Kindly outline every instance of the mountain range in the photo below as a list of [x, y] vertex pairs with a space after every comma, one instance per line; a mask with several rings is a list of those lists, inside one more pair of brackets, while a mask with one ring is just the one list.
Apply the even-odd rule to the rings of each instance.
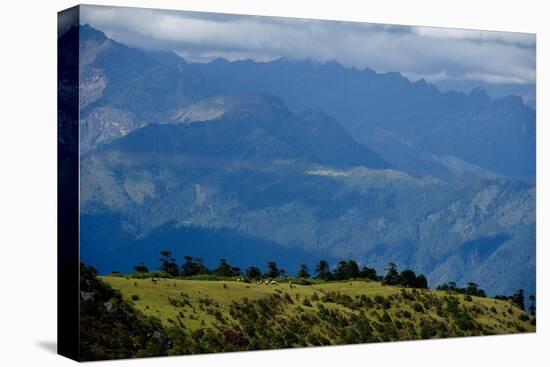
[[378, 73], [369, 69], [346, 68], [334, 62], [319, 64], [312, 61], [280, 59], [268, 62], [216, 60], [205, 64], [189, 63], [173, 53], [138, 50], [112, 40], [100, 31], [84, 24], [65, 33], [80, 32], [81, 257], [104, 272], [125, 271], [141, 261], [155, 265], [159, 251], [169, 247], [176, 256], [200, 256], [209, 264], [224, 256], [241, 267], [274, 259], [291, 272], [301, 263], [312, 265], [322, 257], [333, 262], [350, 257], [383, 271], [388, 261], [426, 273], [432, 286], [448, 281], [477, 282], [490, 293], [509, 293], [519, 287], [535, 294], [535, 112], [514, 95], [492, 100], [479, 88], [469, 93], [443, 92], [425, 81], [412, 82], [398, 73]]

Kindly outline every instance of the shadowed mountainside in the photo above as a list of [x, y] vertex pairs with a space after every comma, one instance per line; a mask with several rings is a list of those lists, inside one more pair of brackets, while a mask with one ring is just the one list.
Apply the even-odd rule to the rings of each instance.
[[[194, 256], [212, 257], [215, 240], [226, 250], [244, 238], [249, 257], [284, 259], [292, 250], [310, 262], [318, 256], [334, 259], [353, 257], [380, 270], [390, 261], [426, 273], [431, 284], [474, 281], [493, 294], [511, 292], [519, 288], [535, 293], [535, 207], [534, 167], [535, 131], [534, 111], [524, 106], [518, 98], [507, 97], [491, 101], [483, 91], [443, 93], [424, 81], [413, 83], [398, 74], [344, 68], [336, 63], [318, 64], [308, 61], [277, 60], [264, 63], [249, 61], [228, 62], [220, 59], [207, 64], [190, 64], [171, 53], [138, 51], [116, 42], [88, 26], [81, 26], [81, 80], [81, 198], [84, 256], [94, 256], [100, 271], [126, 270], [131, 261], [118, 259], [125, 252], [133, 262], [149, 261], [131, 254], [138, 244], [148, 249], [134, 255], [153, 254], [169, 246], [176, 254], [188, 250], [191, 238], [212, 238], [212, 245], [197, 247]], [[121, 241], [97, 238], [92, 230], [106, 218], [111, 218], [109, 234]], [[101, 261], [100, 253], [108, 254], [109, 261]], [[158, 231], [170, 234], [159, 238]]]

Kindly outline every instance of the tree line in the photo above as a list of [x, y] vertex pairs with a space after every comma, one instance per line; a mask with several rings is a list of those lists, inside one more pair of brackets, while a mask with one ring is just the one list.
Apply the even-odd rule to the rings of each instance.
[[[379, 281], [385, 285], [424, 289], [428, 288], [427, 278], [422, 274], [416, 274], [413, 270], [407, 269], [400, 271], [395, 263], [389, 263], [383, 275], [378, 275], [376, 269], [368, 266], [360, 267], [356, 261], [352, 260], [338, 262], [333, 270], [327, 260], [319, 260], [312, 275], [306, 264], [300, 264], [295, 277], [303, 281], [310, 279], [325, 281], [342, 281], [354, 279], [361, 279]], [[159, 271], [171, 277], [189, 277], [201, 275], [211, 275], [221, 277], [238, 277], [242, 276], [249, 280], [254, 280], [270, 278], [277, 278], [286, 276], [286, 271], [278, 266], [275, 261], [268, 261], [266, 273], [256, 266], [251, 266], [244, 270], [229, 263], [227, 259], [220, 259], [218, 267], [210, 269], [206, 266], [201, 258], [195, 258], [191, 256], [184, 256], [180, 267], [170, 251], [165, 250], [160, 253], [160, 264]], [[486, 292], [473, 282], [468, 282], [465, 287], [459, 287], [455, 282], [451, 281], [435, 287], [438, 290], [463, 294], [467, 297], [487, 297]], [[533, 316], [536, 312], [536, 303], [534, 295], [529, 296], [530, 305], [526, 308], [524, 291], [520, 289], [510, 296], [504, 295], [498, 295], [493, 298], [509, 301], [523, 310], [527, 309]], [[146, 276], [151, 270], [142, 262], [134, 267], [135, 272]], [[161, 273], [154, 276], [162, 276]]]
[[[455, 282], [450, 281], [436, 287], [436, 290], [459, 293], [459, 294], [463, 294], [468, 297], [474, 296], [481, 297], [487, 297], [486, 292], [480, 288], [478, 284], [471, 282], [467, 283], [465, 287], [458, 287]], [[509, 301], [521, 309], [526, 311], [525, 297], [523, 289], [518, 289], [512, 296], [504, 295], [497, 295], [493, 297], [496, 299]], [[529, 297], [530, 304], [527, 310], [531, 315], [536, 315], [536, 305], [535, 296], [531, 295]]]
[[[389, 263], [383, 275], [378, 275], [376, 269], [368, 266], [360, 267], [356, 261], [352, 260], [338, 262], [333, 270], [327, 260], [319, 260], [312, 275], [306, 264], [300, 264], [295, 277], [306, 282], [309, 278], [324, 281], [342, 281], [354, 279], [361, 279], [379, 281], [386, 285], [425, 289], [429, 288], [427, 278], [422, 274], [416, 274], [413, 270], [407, 269], [400, 271], [395, 263]], [[255, 280], [269, 278], [277, 278], [286, 276], [286, 271], [278, 266], [275, 261], [268, 261], [266, 273], [256, 266], [251, 266], [244, 270], [229, 263], [227, 259], [220, 259], [218, 267], [210, 269], [206, 266], [201, 258], [195, 258], [191, 256], [184, 256], [180, 267], [170, 251], [165, 250], [160, 253], [160, 271], [171, 277], [189, 277], [201, 275], [211, 275], [221, 277], [238, 277], [242, 276], [249, 280]], [[436, 290], [445, 291], [463, 294], [467, 297], [487, 297], [486, 292], [473, 282], [467, 283], [465, 287], [460, 287], [453, 281], [436, 286]], [[510, 301], [522, 309], [526, 310], [524, 291], [520, 289], [510, 296], [498, 295], [493, 298]], [[142, 262], [134, 267], [135, 272], [146, 276], [151, 270]], [[527, 309], [533, 316], [536, 312], [536, 305], [535, 298], [532, 294], [529, 298], [530, 304]], [[162, 276], [161, 273], [154, 276]]]
[[[376, 269], [365, 266], [361, 268], [355, 260], [339, 261], [333, 270], [326, 260], [320, 260], [316, 266], [313, 275], [306, 264], [300, 264], [295, 277], [306, 280], [311, 278], [326, 281], [340, 281], [354, 279], [362, 279], [379, 281], [387, 285], [398, 285], [411, 288], [428, 288], [427, 278], [422, 274], [417, 275], [414, 271], [407, 269], [399, 272], [396, 263], [389, 263], [384, 275], [378, 275]], [[200, 275], [212, 275], [222, 277], [234, 277], [243, 276], [251, 280], [263, 278], [278, 278], [286, 275], [286, 271], [280, 268], [275, 261], [267, 262], [267, 272], [262, 272], [260, 268], [252, 265], [243, 271], [238, 267], [231, 265], [227, 259], [220, 259], [218, 267], [209, 269], [201, 258], [195, 258], [191, 256], [184, 256], [182, 264], [178, 264], [170, 251], [165, 250], [160, 253], [160, 265], [159, 270], [173, 277], [188, 277]], [[146, 264], [142, 263], [133, 267], [136, 273], [150, 273]]]

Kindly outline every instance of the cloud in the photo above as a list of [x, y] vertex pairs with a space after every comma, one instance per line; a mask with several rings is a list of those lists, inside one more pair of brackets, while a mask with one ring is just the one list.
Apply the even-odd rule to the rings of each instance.
[[445, 80], [477, 80], [484, 83], [528, 84], [536, 82], [535, 57], [536, 40], [534, 34], [448, 29], [441, 28], [398, 26], [362, 23], [204, 13], [96, 6], [81, 6], [82, 23], [87, 23], [105, 32], [109, 37], [126, 44], [147, 49], [171, 50], [190, 61], [206, 62], [222, 56], [230, 61], [249, 58], [258, 61], [266, 61], [282, 57], [298, 59], [309, 59], [319, 62], [336, 61], [348, 67], [371, 68], [379, 72], [398, 71], [414, 80], [422, 78], [435, 83]]

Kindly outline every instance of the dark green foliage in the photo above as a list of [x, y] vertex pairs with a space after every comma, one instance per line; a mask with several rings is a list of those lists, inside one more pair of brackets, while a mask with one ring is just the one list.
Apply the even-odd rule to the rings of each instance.
[[[396, 265], [391, 263], [383, 280], [405, 288], [385, 296], [378, 294], [372, 297], [365, 295], [355, 295], [322, 289], [316, 290], [311, 297], [296, 294], [296, 298], [280, 289], [274, 288], [272, 294], [253, 300], [243, 298], [229, 305], [228, 316], [216, 301], [202, 294], [192, 300], [185, 292], [167, 299], [175, 309], [175, 316], [167, 320], [167, 327], [163, 327], [157, 319], [146, 317], [133, 308], [134, 302], [124, 302], [119, 294], [96, 279], [97, 272], [92, 268], [83, 267], [82, 306], [82, 354], [86, 360], [148, 356], [282, 348], [386, 341], [455, 336], [494, 334], [495, 328], [481, 325], [473, 318], [482, 315], [497, 315], [496, 307], [484, 307], [477, 302], [462, 306], [457, 295], [442, 295], [417, 289], [427, 287], [425, 277], [407, 269], [398, 274]], [[376, 272], [365, 267], [361, 272], [355, 261], [341, 261], [332, 273], [326, 261], [316, 267], [317, 279], [306, 280], [307, 266], [300, 267], [299, 277], [291, 282], [321, 283], [330, 279], [347, 280], [355, 278], [376, 279]], [[202, 265], [202, 260], [186, 257], [180, 273], [190, 279], [227, 280], [242, 273], [224, 259], [220, 259], [220, 265], [212, 272]], [[172, 268], [171, 263], [175, 264], [169, 252], [163, 252], [162, 272], [136, 272], [132, 277], [149, 278], [156, 286], [158, 278], [174, 276], [165, 271]], [[485, 295], [474, 282], [461, 290], [452, 282], [441, 287], [449, 292], [464, 293], [464, 300], [473, 301], [472, 296]], [[535, 319], [522, 314], [514, 321], [500, 321], [511, 329], [524, 332], [527, 320], [534, 326]], [[267, 276], [274, 278], [285, 273], [273, 262], [269, 262]], [[261, 277], [260, 268], [248, 267], [245, 277], [252, 279]], [[201, 329], [193, 330], [183, 320], [198, 320]], [[198, 315], [197, 309], [215, 319], [212, 325]], [[506, 300], [519, 299], [522, 293], [518, 291]], [[163, 281], [157, 287], [172, 286], [173, 281]], [[221, 288], [233, 289], [232, 283], [222, 283]], [[130, 300], [142, 303], [139, 297], [133, 293]], [[90, 299], [90, 287], [96, 289]], [[290, 304], [295, 312], [288, 313]], [[342, 307], [330, 307], [329, 302]]]
[[[495, 299], [504, 300], [510, 301], [513, 304], [523, 310], [525, 309], [525, 304], [524, 293], [523, 289], [518, 289], [512, 296], [500, 295], [498, 295], [494, 297]], [[533, 300], [532, 302], [532, 306], [534, 306]]]
[[142, 263], [135, 266], [134, 267], [134, 271], [135, 269], [136, 273], [145, 273], [149, 272], [149, 269], [144, 265], [146, 264]]
[[213, 273], [203, 264], [203, 260], [200, 258], [194, 258], [190, 256], [184, 256], [184, 262], [181, 268], [181, 276], [188, 277], [200, 275], [208, 275]]
[[332, 276], [328, 262], [325, 260], [321, 260], [316, 267], [316, 271], [315, 271], [317, 279], [327, 280], [331, 280]]
[[172, 256], [172, 252], [166, 250], [161, 252], [160, 264], [160, 270], [164, 271], [172, 276], [178, 276], [180, 275], [179, 268], [175, 260]]
[[259, 268], [254, 266], [252, 266], [247, 269], [246, 268], [245, 274], [247, 278], [253, 279], [257, 279], [261, 277], [261, 272]]
[[371, 280], [378, 280], [378, 277], [375, 269], [373, 268], [367, 267], [363, 267], [360, 274], [360, 278]]
[[309, 270], [306, 264], [301, 264], [299, 270], [297, 274], [297, 277], [301, 278], [306, 279], [310, 277]]
[[272, 278], [276, 278], [284, 274], [284, 270], [278, 268], [277, 264], [273, 261], [269, 261], [268, 264], [268, 271], [266, 274], [266, 276]]
[[457, 298], [451, 296], [445, 298], [448, 314], [454, 319], [455, 323], [460, 330], [474, 333], [481, 332], [481, 328], [473, 319], [468, 311], [465, 307], [460, 307], [460, 304]]
[[399, 278], [400, 283], [405, 287], [414, 288], [416, 287], [416, 280], [417, 278], [415, 272], [411, 270], [407, 269], [407, 270], [402, 271]]
[[523, 289], [518, 289], [512, 296], [511, 301], [516, 305], [522, 310], [526, 309], [525, 308], [524, 292]]
[[229, 264], [226, 259], [220, 259], [220, 263], [218, 268], [214, 269], [212, 272], [214, 275], [222, 277], [230, 277], [237, 276], [241, 275], [241, 271], [238, 267], [234, 267]]
[[377, 295], [374, 297], [374, 301], [378, 304], [384, 309], [388, 309], [391, 307], [391, 303], [390, 299], [385, 297], [381, 295]]
[[346, 280], [360, 277], [360, 273], [358, 265], [354, 260], [350, 260], [348, 261], [340, 261], [337, 266], [333, 273], [333, 278], [337, 280]]
[[451, 292], [457, 292], [458, 288], [457, 287], [456, 282], [450, 281], [449, 282], [439, 285], [435, 288], [438, 290], [446, 291]]
[[467, 286], [464, 288], [457, 287], [456, 282], [447, 282], [449, 283], [442, 284], [436, 287], [437, 290], [458, 293], [473, 296], [482, 297], [486, 297], [486, 294], [484, 290], [479, 288], [478, 284], [471, 282], [467, 283]]
[[171, 305], [175, 307], [187, 307], [185, 306], [191, 307], [190, 297], [182, 292], [180, 295], [181, 296], [177, 299], [171, 298], [169, 296], [168, 300]]
[[427, 278], [421, 274], [417, 276], [415, 272], [409, 269], [404, 270], [399, 274], [397, 266], [395, 263], [389, 263], [386, 269], [386, 273], [383, 279], [383, 284], [390, 285], [400, 285], [409, 288], [417, 288], [424, 289], [428, 288]]
[[420, 325], [420, 335], [422, 339], [428, 339], [437, 335], [437, 331], [430, 321], [428, 321], [424, 319], [422, 319]]
[[478, 284], [472, 282], [468, 282], [470, 283], [467, 283], [466, 291], [465, 293], [472, 296], [485, 297], [486, 297], [485, 291], [479, 288]]
[[127, 358], [165, 355], [169, 347], [169, 342], [165, 330], [158, 319], [145, 316], [123, 301], [120, 294], [96, 278], [97, 272], [94, 268], [81, 264], [80, 275], [80, 288], [81, 292], [80, 305], [80, 358], [84, 361]]
[[397, 265], [394, 263], [389, 263], [386, 269], [386, 272], [383, 279], [383, 283], [389, 285], [396, 285], [400, 283], [400, 277], [398, 272]]
[[428, 288], [428, 282], [426, 277], [422, 274], [421, 274], [417, 276], [416, 281], [414, 286], [415, 288], [426, 289]]

